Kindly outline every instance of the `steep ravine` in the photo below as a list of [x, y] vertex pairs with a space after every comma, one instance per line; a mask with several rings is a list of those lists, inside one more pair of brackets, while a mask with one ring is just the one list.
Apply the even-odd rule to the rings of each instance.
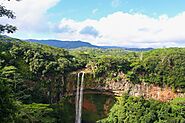
[[[183, 93], [179, 90], [174, 91], [172, 88], [166, 86], [162, 87], [155, 85], [144, 83], [144, 82], [140, 84], [132, 84], [134, 83], [128, 81], [123, 73], [119, 73], [116, 77], [120, 79], [101, 78], [95, 77], [93, 73], [90, 71], [85, 71], [84, 86], [84, 93], [83, 91], [84, 96], [82, 108], [83, 108], [82, 113], [82, 122], [85, 123], [94, 123], [99, 120], [107, 117], [110, 110], [115, 103], [116, 101], [116, 97], [122, 96], [125, 92], [126, 93], [132, 96], [142, 96], [146, 99], [153, 99], [165, 102], [169, 101], [177, 97], [185, 97], [185, 93]], [[65, 92], [65, 96], [70, 97], [70, 104], [75, 105], [76, 88], [77, 80], [77, 75], [79, 71], [75, 71], [77, 72], [70, 73], [66, 78], [65, 84], [66, 88]]]
[[[101, 82], [103, 81], [101, 80], [97, 80], [91, 72], [87, 72], [85, 75], [84, 89], [84, 93], [89, 94], [100, 94], [111, 95], [120, 96], [124, 94], [125, 93], [127, 93], [132, 96], [142, 96], [147, 99], [151, 98], [156, 100], [163, 101], [163, 102], [171, 100], [177, 97], [185, 97], [185, 93], [181, 92], [181, 90], [179, 89], [175, 91], [170, 87], [165, 86], [163, 87], [162, 87], [155, 85], [142, 82], [143, 83], [137, 84], [133, 84], [133, 83], [128, 81], [123, 73], [119, 73], [118, 75], [119, 77], [119, 81], [111, 80], [103, 80], [105, 82]], [[76, 89], [76, 72], [72, 72], [74, 73], [69, 74], [66, 81], [66, 95], [73, 95]]]

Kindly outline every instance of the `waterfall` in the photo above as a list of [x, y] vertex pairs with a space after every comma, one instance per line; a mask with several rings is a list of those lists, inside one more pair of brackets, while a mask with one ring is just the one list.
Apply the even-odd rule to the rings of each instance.
[[81, 121], [82, 108], [83, 100], [83, 89], [84, 75], [84, 71], [82, 74], [81, 85], [80, 89], [80, 93], [79, 106], [79, 119], [80, 119], [78, 123], [82, 122]]
[[75, 104], [76, 108], [76, 118], [74, 119], [76, 119], [75, 123], [78, 123], [78, 119], [79, 115], [78, 111], [79, 109], [79, 91], [80, 77], [80, 73], [78, 73], [77, 79], [77, 83], [76, 87], [77, 85], [76, 96], [76, 106]]
[[[81, 123], [81, 117], [82, 111], [83, 97], [83, 90], [84, 76], [85, 73], [84, 72], [79, 72], [81, 73], [78, 73], [77, 79], [77, 83], [76, 98], [76, 117], [75, 121], [76, 119], [75, 123]], [[82, 73], [81, 78], [80, 80], [80, 74]]]

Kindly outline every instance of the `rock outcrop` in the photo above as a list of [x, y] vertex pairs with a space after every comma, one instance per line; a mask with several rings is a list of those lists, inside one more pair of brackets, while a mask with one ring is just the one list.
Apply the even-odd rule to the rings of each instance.
[[[116, 76], [119, 76], [119, 81], [111, 80], [99, 80], [95, 79], [93, 74], [92, 73], [88, 71], [85, 75], [84, 88], [85, 93], [93, 93], [109, 95], [121, 96], [122, 94], [127, 93], [130, 95], [135, 96], [142, 96], [147, 99], [151, 98], [157, 100], [164, 101], [168, 101], [173, 99], [177, 97], [185, 97], [185, 93], [178, 91], [174, 92], [172, 88], [165, 86], [166, 87], [161, 87], [156, 85], [145, 83], [143, 82], [139, 84], [133, 84], [132, 82], [128, 81], [123, 73], [120, 73]], [[69, 75], [66, 80], [66, 94], [74, 94], [75, 96], [76, 84], [76, 73], [74, 72]]]

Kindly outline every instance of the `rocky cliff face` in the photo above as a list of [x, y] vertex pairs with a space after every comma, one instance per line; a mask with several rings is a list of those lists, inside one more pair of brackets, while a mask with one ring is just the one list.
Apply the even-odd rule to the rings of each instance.
[[[87, 72], [85, 75], [84, 84], [84, 93], [99, 94], [111, 95], [120, 96], [125, 93], [128, 93], [129, 95], [136, 96], [142, 96], [145, 98], [151, 98], [157, 100], [164, 101], [168, 101], [177, 97], [185, 97], [185, 93], [180, 92], [179, 90], [175, 92], [169, 87], [160, 87], [156, 85], [144, 83], [144, 82], [140, 84], [133, 84], [133, 83], [128, 81], [123, 73], [119, 73], [119, 75], [117, 75], [119, 78], [120, 79], [116, 81], [114, 80], [102, 79], [98, 80], [97, 78], [94, 78], [94, 76], [91, 72]], [[69, 74], [66, 80], [66, 94], [74, 94], [75, 96], [76, 84], [77, 78], [77, 74], [76, 72]]]
[[[147, 99], [151, 98], [156, 100], [165, 101], [163, 102], [168, 101], [173, 99], [177, 97], [185, 97], [185, 93], [180, 92], [180, 90], [179, 90], [175, 92], [172, 88], [168, 87], [158, 87], [160, 86], [144, 83], [145, 82], [138, 84], [134, 84], [126, 79], [125, 75], [122, 73], [120, 73], [113, 78], [104, 77], [96, 78], [92, 72], [90, 71], [85, 71], [84, 81], [83, 102], [83, 114], [82, 116], [83, 122], [92, 123], [96, 122], [98, 120], [105, 118], [114, 104], [116, 99], [116, 96], [120, 96], [126, 93], [133, 96], [142, 96]], [[79, 71], [70, 74], [66, 77], [65, 84], [66, 89], [65, 94], [66, 95], [72, 98], [71, 99], [70, 103], [74, 105], [75, 103], [76, 88], [77, 82], [77, 78]]]

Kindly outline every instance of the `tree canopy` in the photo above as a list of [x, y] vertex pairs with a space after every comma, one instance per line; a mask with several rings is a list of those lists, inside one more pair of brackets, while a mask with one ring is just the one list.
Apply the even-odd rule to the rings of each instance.
[[[6, 17], [11, 19], [15, 19], [16, 17], [13, 11], [8, 9], [6, 9], [6, 7], [2, 5], [0, 5], [0, 17]], [[11, 33], [15, 32], [17, 29], [18, 28], [14, 26], [9, 24], [4, 25], [0, 24], [0, 33], [5, 33], [3, 32]], [[19, 1], [21, 0], [17, 0], [15, 1]], [[9, 1], [11, 0], [7, 0]]]
[[[92, 49], [87, 48], [68, 50], [65, 49], [52, 47], [35, 43], [32, 43], [0, 35], [0, 113], [0, 120], [4, 122], [28, 122], [46, 122], [46, 120], [53, 122], [61, 122], [62, 120], [61, 116], [65, 116], [66, 123], [68, 119], [73, 120], [74, 106], [69, 100], [70, 99], [64, 101], [67, 84], [66, 78], [71, 73], [85, 68], [91, 69], [94, 75], [93, 78], [94, 81], [88, 81], [89, 83], [100, 84], [108, 80], [110, 81], [116, 78], [118, 82], [119, 80], [118, 76], [120, 72], [125, 74], [126, 79], [130, 80], [131, 83], [140, 83], [145, 82], [149, 84], [154, 84], [164, 86], [174, 87], [174, 89], [184, 89], [185, 81], [184, 73], [185, 69], [185, 48], [177, 48], [157, 49], [145, 52], [132, 52], [119, 49]], [[170, 103], [162, 103], [151, 100], [145, 100], [142, 98], [137, 98], [125, 96], [121, 101], [117, 102], [110, 112], [109, 117], [104, 120], [109, 123], [124, 122], [133, 122], [137, 121], [142, 122], [166, 122], [177, 116], [173, 121], [176, 122], [184, 122], [184, 103], [183, 99], [177, 99]], [[180, 107], [182, 110], [183, 114], [179, 113], [181, 112]]]
[[114, 105], [109, 114], [108, 118], [98, 121], [98, 123], [169, 123], [184, 123], [185, 121], [185, 107], [182, 105], [178, 105], [167, 103], [162, 103], [157, 101], [151, 100], [146, 100], [141, 97], [133, 97], [126, 95], [124, 95], [124, 96], [120, 98], [116, 104]]

